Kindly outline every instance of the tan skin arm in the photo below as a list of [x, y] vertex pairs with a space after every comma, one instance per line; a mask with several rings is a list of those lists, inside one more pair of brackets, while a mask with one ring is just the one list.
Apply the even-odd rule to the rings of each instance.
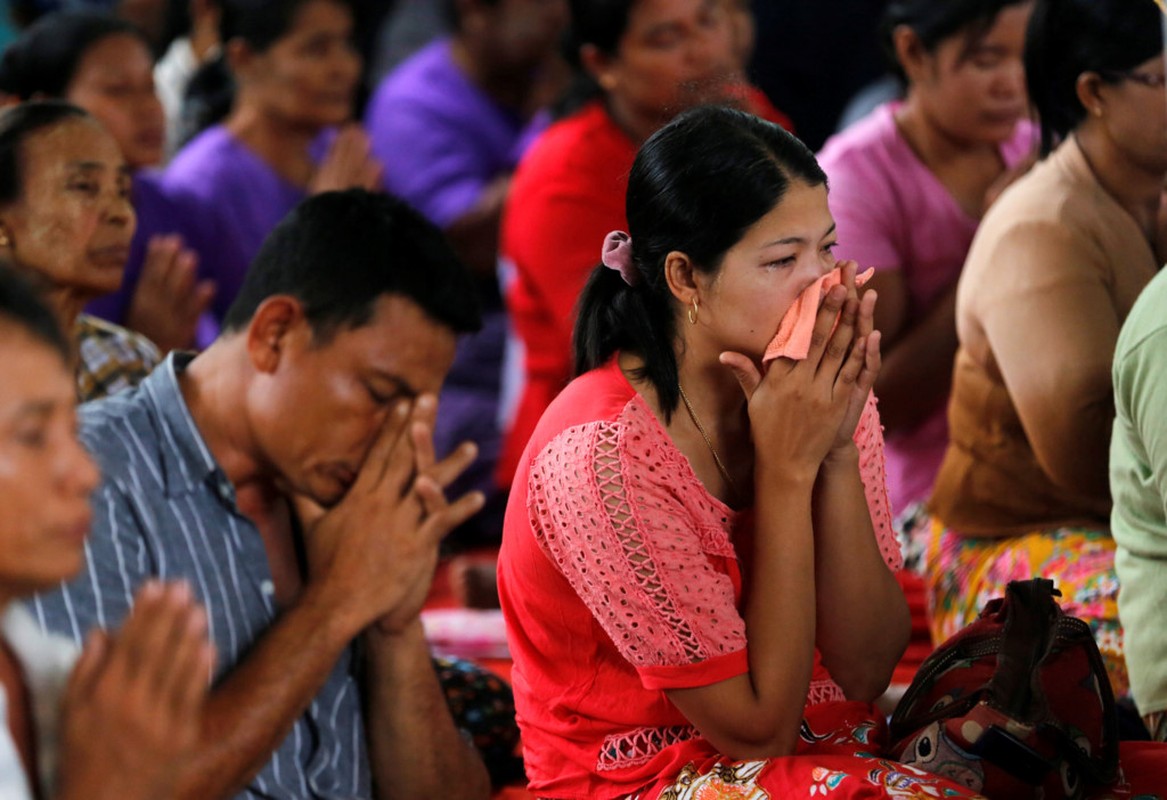
[[886, 355], [874, 388], [880, 403], [881, 420], [888, 434], [911, 430], [943, 406], [951, 390], [952, 368], [959, 343], [956, 334], [955, 307], [956, 284], [949, 288], [919, 320], [909, 324], [909, 296], [905, 277], [901, 270], [877, 270], [867, 285], [878, 293], [880, 300], [875, 312], [875, 328], [881, 332]]
[[[808, 358], [800, 362], [777, 361], [763, 377], [751, 359], [736, 353], [722, 354], [722, 362], [734, 371], [748, 400], [750, 423], [755, 441], [767, 442], [755, 455], [756, 536], [750, 579], [751, 588], [744, 612], [749, 650], [749, 672], [705, 687], [667, 691], [668, 697], [719, 751], [732, 758], [777, 757], [794, 752], [813, 665], [816, 631], [816, 533], [813, 522], [812, 495], [819, 470], [850, 410], [857, 387], [868, 392], [874, 376], [866, 368], [866, 340], [853, 341], [859, 303], [838, 286], [829, 293], [818, 316]], [[840, 308], [844, 310], [834, 336], [827, 336]], [[854, 293], [854, 265], [850, 266], [847, 279]], [[791, 418], [802, 420], [805, 424], [789, 425]], [[863, 503], [862, 516], [869, 516]]]
[[395, 635], [386, 635], [375, 627], [366, 634], [369, 672], [365, 692], [369, 712], [366, 721], [377, 798], [406, 799], [423, 797], [486, 800], [490, 793], [489, 777], [480, 759], [454, 726], [419, 622], [416, 618], [406, 629]]
[[[432, 475], [415, 476], [415, 453], [406, 431], [412, 420], [428, 438], [436, 404], [431, 396], [410, 405], [402, 401], [394, 408], [351, 489], [339, 504], [325, 512], [306, 535], [310, 577], [304, 590], [238, 666], [212, 692], [198, 744], [186, 762], [176, 797], [204, 800], [235, 795], [262, 768], [325, 681], [341, 652], [358, 634], [380, 619], [388, 635], [398, 634], [414, 622], [430, 583], [441, 537], [481, 508], [481, 496], [473, 493], [425, 514], [419, 493], [438, 494], [475, 456], [474, 447], [463, 447], [432, 469]], [[417, 727], [442, 725], [441, 716], [427, 719]]]
[[[476, 750], [457, 732], [436, 673], [418, 615], [428, 593], [429, 583], [418, 584], [409, 600], [371, 626], [364, 635], [368, 679], [364, 689], [366, 704], [366, 726], [376, 795], [379, 799], [406, 800], [440, 795], [451, 800], [486, 800], [490, 792], [489, 776]], [[437, 463], [433, 447], [432, 431], [438, 409], [432, 398], [425, 398], [410, 429], [417, 472], [421, 475], [417, 483], [418, 503], [428, 517], [450, 511], [442, 489], [461, 474], [466, 464], [448, 460]], [[431, 577], [436, 566], [437, 548], [430, 548], [433, 560], [428, 572]]]
[[498, 254], [501, 216], [510, 185], [510, 173], [496, 178], [484, 188], [478, 200], [472, 208], [451, 223], [445, 231], [448, 239], [463, 262], [479, 277], [489, 277], [495, 274]]
[[88, 639], [66, 687], [62, 705], [61, 770], [56, 800], [152, 800], [171, 796], [175, 780], [196, 740], [215, 654], [206, 637], [207, 621], [204, 611], [193, 602], [190, 588], [184, 584], [165, 585], [151, 580], [138, 591], [132, 613], [116, 635], [96, 630]]

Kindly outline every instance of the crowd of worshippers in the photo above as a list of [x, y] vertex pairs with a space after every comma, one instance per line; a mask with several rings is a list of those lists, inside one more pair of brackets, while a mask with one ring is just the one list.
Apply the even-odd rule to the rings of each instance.
[[[1167, 100], [1161, 3], [1142, 0], [12, 0], [0, 28], [0, 708], [0, 798], [485, 798], [511, 784], [541, 798], [700, 797], [703, 789], [782, 797], [839, 787], [840, 797], [977, 796], [973, 789], [888, 760], [889, 683], [917, 622], [937, 645], [967, 625], [1014, 580], [1053, 578], [1062, 608], [1092, 628], [1128, 739], [1167, 740], [1167, 278]], [[439, 563], [464, 550], [478, 553], [457, 579], [504, 612], [513, 667], [506, 680], [477, 662], [434, 654], [420, 620]], [[1131, 759], [1124, 791], [1167, 798], [1167, 753]], [[923, 584], [927, 609], [908, 610], [907, 580]]]

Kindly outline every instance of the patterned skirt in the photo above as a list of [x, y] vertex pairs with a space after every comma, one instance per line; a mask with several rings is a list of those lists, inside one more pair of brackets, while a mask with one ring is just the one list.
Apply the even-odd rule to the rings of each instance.
[[973, 791], [937, 776], [883, 757], [888, 735], [885, 719], [870, 705], [853, 702], [830, 702], [807, 707], [797, 750], [793, 756], [752, 761], [733, 761], [723, 757], [687, 765], [679, 775], [669, 776], [628, 800], [764, 800], [800, 797], [852, 800], [884, 798], [925, 799], [981, 797]]
[[1117, 700], [1130, 700], [1130, 687], [1123, 652], [1123, 637], [1117, 609], [1118, 582], [1114, 568], [1115, 541], [1104, 531], [1079, 528], [1062, 528], [1003, 538], [965, 538], [932, 519], [924, 572], [928, 584], [932, 639], [934, 643], [942, 642], [973, 621], [988, 601], [1004, 595], [1008, 582], [1039, 577], [1051, 578], [1061, 593], [1059, 604], [1067, 614], [1081, 618], [1091, 625]]

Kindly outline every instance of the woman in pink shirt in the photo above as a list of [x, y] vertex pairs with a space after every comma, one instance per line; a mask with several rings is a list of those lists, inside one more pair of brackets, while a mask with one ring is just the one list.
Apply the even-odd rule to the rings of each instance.
[[883, 333], [886, 359], [875, 389], [887, 434], [888, 481], [893, 513], [898, 515], [928, 497], [947, 443], [945, 408], [957, 344], [954, 312], [956, 281], [982, 214], [1005, 183], [1026, 167], [1035, 142], [1032, 125], [1022, 121], [1028, 109], [1022, 62], [1025, 27], [1033, 7], [1029, 0], [983, 0], [958, 4], [937, 0], [899, 0], [887, 8], [883, 28], [886, 47], [906, 85], [905, 99], [879, 107], [870, 116], [826, 142], [819, 159], [831, 182], [830, 206], [839, 227], [838, 255], [877, 269], [870, 284], [880, 295], [875, 327]]

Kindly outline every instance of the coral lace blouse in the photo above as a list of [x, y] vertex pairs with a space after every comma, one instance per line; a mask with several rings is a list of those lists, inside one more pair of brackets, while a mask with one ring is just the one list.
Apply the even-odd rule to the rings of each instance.
[[[686, 459], [614, 361], [573, 381], [545, 412], [521, 459], [507, 509], [499, 568], [499, 587], [514, 667], [512, 675], [530, 790], [543, 798], [610, 798], [624, 796], [717, 752], [667, 699], [665, 689], [707, 686], [749, 671], [745, 625], [741, 615], [742, 573], [735, 550], [752, 532], [752, 513], [733, 511], [707, 492]], [[844, 698], [817, 658], [807, 704]], [[899, 554], [891, 538], [881, 548]]]

